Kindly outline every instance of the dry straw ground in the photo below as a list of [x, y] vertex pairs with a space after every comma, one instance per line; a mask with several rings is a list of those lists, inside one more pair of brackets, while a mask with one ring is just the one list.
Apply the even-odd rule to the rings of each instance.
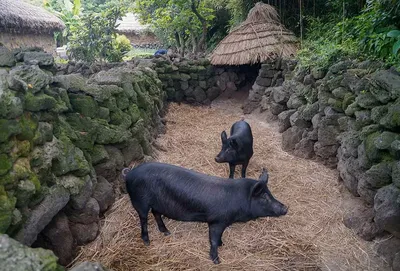
[[[261, 121], [258, 116], [245, 116], [253, 129], [255, 152], [248, 170], [248, 177], [258, 178], [263, 165], [270, 170], [269, 187], [275, 197], [290, 207], [288, 215], [279, 219], [265, 218], [243, 224], [235, 224], [226, 230], [223, 236], [224, 246], [219, 249], [221, 264], [217, 266], [212, 264], [208, 257], [209, 248], [207, 224], [180, 222], [165, 219], [166, 225], [172, 234], [166, 237], [156, 229], [154, 218], [150, 215], [149, 236], [152, 244], [146, 248], [140, 238], [140, 229], [137, 215], [126, 196], [119, 199], [104, 219], [100, 235], [94, 242], [82, 248], [76, 261], [99, 261], [113, 270], [386, 270], [384, 263], [373, 254], [372, 243], [363, 242], [342, 224], [343, 213], [336, 172], [312, 161], [295, 158], [281, 150], [281, 136], [273, 126]], [[167, 134], [160, 137], [157, 144], [167, 151], [159, 151], [157, 160], [194, 169], [201, 172], [221, 176], [228, 176], [228, 165], [214, 163], [214, 158], [220, 149], [220, 134], [223, 129], [229, 130], [232, 123], [240, 119], [240, 105], [232, 101], [221, 101], [213, 104], [213, 108], [171, 104], [167, 116]]]

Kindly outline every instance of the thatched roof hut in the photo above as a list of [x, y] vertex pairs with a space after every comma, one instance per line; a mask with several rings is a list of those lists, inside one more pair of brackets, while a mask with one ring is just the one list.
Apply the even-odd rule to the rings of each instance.
[[130, 40], [132, 44], [139, 46], [154, 46], [154, 44], [158, 44], [159, 42], [154, 33], [150, 29], [149, 25], [144, 25], [140, 23], [136, 15], [132, 13], [128, 13], [119, 21], [117, 21], [117, 33], [125, 35]]
[[64, 23], [57, 17], [44, 9], [20, 0], [0, 0], [0, 43], [9, 48], [28, 47], [41, 47], [47, 52], [55, 54], [56, 44], [54, 38], [54, 32], [59, 31], [65, 28]]
[[287, 57], [296, 54], [297, 48], [297, 41], [295, 36], [292, 32], [288, 30], [280, 23], [278, 14], [275, 8], [270, 5], [258, 2], [250, 11], [246, 20], [240, 25], [231, 31], [219, 44], [214, 50], [211, 57], [211, 63], [214, 65], [239, 65], [260, 63], [278, 56]]
[[0, 31], [15, 33], [52, 33], [61, 30], [65, 27], [64, 23], [57, 17], [44, 9], [30, 4], [21, 0], [0, 0]]

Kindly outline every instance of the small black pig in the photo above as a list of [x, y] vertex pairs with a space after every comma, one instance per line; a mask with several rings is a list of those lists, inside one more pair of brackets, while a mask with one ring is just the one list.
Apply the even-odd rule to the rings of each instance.
[[163, 222], [161, 215], [180, 221], [188, 221], [207, 222], [209, 227], [210, 257], [215, 264], [219, 264], [218, 247], [222, 245], [222, 234], [227, 227], [236, 222], [246, 222], [261, 217], [277, 217], [287, 214], [288, 208], [273, 197], [267, 186], [268, 174], [264, 168], [259, 181], [252, 179], [239, 179], [235, 182], [231, 182], [224, 178], [210, 176], [180, 167], [162, 163], [151, 162], [139, 165], [127, 173], [123, 171], [127, 189], [133, 206], [139, 215], [141, 227], [141, 237], [146, 245], [150, 244], [148, 233], [148, 212], [151, 210], [157, 223], [159, 231], [166, 235], [170, 233]]
[[246, 174], [246, 170], [250, 160], [253, 155], [253, 138], [251, 128], [249, 124], [242, 119], [242, 120], [235, 122], [232, 126], [230, 132], [230, 136], [228, 139], [225, 130], [221, 134], [222, 145], [222, 149], [215, 159], [216, 163], [229, 163], [230, 172], [229, 174], [229, 178], [233, 179], [236, 165], [242, 165], [241, 177], [245, 178]]

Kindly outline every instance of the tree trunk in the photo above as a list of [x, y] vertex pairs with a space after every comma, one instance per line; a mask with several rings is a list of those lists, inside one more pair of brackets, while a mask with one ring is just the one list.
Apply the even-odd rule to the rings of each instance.
[[207, 23], [205, 19], [201, 16], [197, 9], [198, 3], [197, 1], [197, 7], [196, 5], [196, 0], [191, 0], [191, 7], [192, 11], [197, 17], [201, 23], [202, 25], [202, 35], [198, 43], [198, 49], [202, 50], [206, 50], [205, 45], [207, 33]]

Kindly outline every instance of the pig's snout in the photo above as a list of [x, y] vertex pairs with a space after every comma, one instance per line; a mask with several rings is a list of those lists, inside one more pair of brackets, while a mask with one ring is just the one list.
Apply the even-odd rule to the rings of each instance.
[[216, 158], [215, 156], [215, 160], [217, 163], [221, 163], [222, 161], [221, 157], [217, 156]]
[[284, 205], [283, 204], [281, 211], [281, 215], [286, 215], [288, 212], [289, 207]]

